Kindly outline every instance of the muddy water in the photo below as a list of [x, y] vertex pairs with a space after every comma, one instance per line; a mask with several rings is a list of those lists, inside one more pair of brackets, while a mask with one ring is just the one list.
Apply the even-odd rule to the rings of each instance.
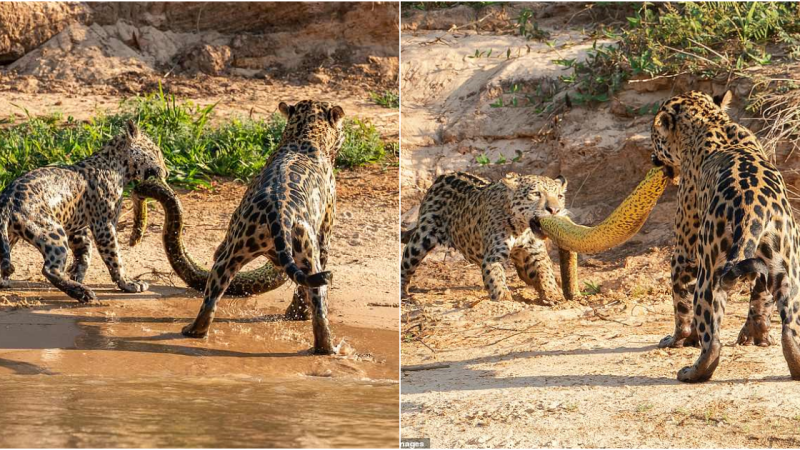
[[10, 296], [10, 306], [0, 306], [0, 447], [38, 446], [49, 447], [397, 447], [399, 435], [399, 335], [395, 330], [355, 327], [340, 322], [331, 324], [340, 352], [337, 356], [311, 355], [312, 337], [311, 322], [282, 321], [281, 309], [268, 295], [257, 298], [224, 301], [208, 339], [186, 339], [178, 333], [181, 327], [192, 320], [200, 300], [179, 295], [151, 298], [100, 291], [101, 302], [81, 306], [49, 290], [17, 292]]
[[396, 447], [398, 442], [398, 386], [394, 384], [373, 384], [316, 379], [290, 380], [231, 380], [219, 378], [195, 379], [99, 378], [39, 375], [33, 376], [16, 376], [0, 378], [0, 447], [298, 447]]

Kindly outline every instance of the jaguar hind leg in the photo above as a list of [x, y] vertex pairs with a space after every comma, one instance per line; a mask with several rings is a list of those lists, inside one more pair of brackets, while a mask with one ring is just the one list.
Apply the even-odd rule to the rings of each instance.
[[685, 367], [679, 371], [677, 377], [680, 382], [703, 382], [711, 378], [719, 363], [721, 350], [720, 334], [727, 296], [725, 291], [718, 288], [719, 282], [714, 279], [715, 268], [709, 268], [701, 267], [698, 276], [698, 286], [694, 296], [695, 313], [694, 324], [701, 342], [701, 354], [692, 366]]
[[671, 265], [671, 273], [675, 327], [673, 333], [661, 339], [658, 345], [659, 348], [674, 347], [697, 346], [699, 343], [697, 330], [692, 325], [693, 310], [692, 301], [697, 275], [697, 269], [690, 262], [685, 252], [676, 251], [672, 256]]
[[[306, 304], [310, 305], [312, 325], [314, 337], [314, 354], [335, 354], [328, 316], [328, 299], [329, 285], [324, 285], [317, 287], [303, 287], [297, 291], [307, 299]], [[315, 236], [314, 230], [307, 226], [297, 225], [293, 228], [292, 245], [294, 252], [293, 257], [296, 264], [302, 271], [308, 274], [318, 273], [325, 270], [320, 259], [321, 252], [319, 240]]]
[[409, 293], [409, 285], [410, 281], [418, 267], [430, 251], [434, 249], [439, 242], [436, 235], [433, 232], [434, 220], [421, 219], [417, 226], [410, 235], [409, 241], [403, 252], [401, 267], [401, 296], [406, 297]]
[[775, 303], [772, 296], [767, 287], [767, 280], [765, 275], [759, 275], [756, 280], [751, 293], [748, 315], [746, 321], [737, 338], [737, 344], [742, 345], [747, 345], [768, 346], [773, 344], [769, 334], [770, 324], [770, 319], [774, 309]]
[[[15, 272], [15, 268], [9, 259], [5, 267], [0, 270], [0, 289], [4, 289], [10, 287], [10, 276]], [[8, 242], [8, 252], [9, 256], [19, 238], [15, 235], [10, 235]]]
[[795, 380], [800, 380], [800, 289], [797, 284], [797, 281], [787, 281], [788, 275], [773, 294], [777, 301], [777, 305], [780, 313], [782, 324], [782, 334], [781, 338], [782, 350], [790, 372], [791, 378]]
[[22, 233], [23, 239], [37, 248], [44, 258], [42, 273], [53, 285], [71, 297], [82, 303], [88, 302], [96, 299], [96, 295], [92, 290], [80, 283], [69, 279], [65, 271], [68, 244], [66, 233], [62, 227], [55, 223], [36, 223], [28, 222]]
[[204, 301], [198, 314], [193, 322], [182, 329], [182, 335], [193, 338], [202, 338], [207, 336], [215, 315], [217, 303], [223, 295], [232, 280], [242, 267], [254, 259], [257, 255], [250, 254], [245, 247], [236, 244], [233, 239], [227, 237], [216, 251], [216, 258], [207, 280], [204, 292]]
[[69, 236], [68, 241], [69, 246], [73, 254], [73, 262], [67, 270], [70, 279], [82, 284], [90, 264], [92, 249], [92, 242], [88, 228], [79, 232]]

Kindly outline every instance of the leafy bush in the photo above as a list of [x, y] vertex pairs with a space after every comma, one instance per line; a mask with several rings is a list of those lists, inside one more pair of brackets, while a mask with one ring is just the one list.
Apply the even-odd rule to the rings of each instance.
[[642, 3], [627, 20], [627, 25], [617, 30], [603, 30], [605, 37], [619, 41], [614, 45], [594, 45], [585, 61], [561, 60], [554, 61], [572, 71], [559, 79], [571, 88], [570, 97], [574, 103], [605, 102], [631, 77], [642, 74], [652, 76], [662, 75], [695, 74], [709, 77], [774, 62], [767, 46], [782, 43], [787, 49], [786, 58], [800, 59], [800, 8], [797, 3], [767, 2], [738, 3], [730, 2], [687, 2], [679, 4], [667, 3]]
[[[791, 44], [800, 38], [800, 10], [797, 3], [784, 2], [753, 2], [747, 3], [725, 2], [688, 2], [679, 4], [664, 3], [659, 8], [646, 4], [631, 17], [627, 18], [629, 28], [623, 32], [620, 49], [627, 57], [633, 74], [644, 72], [651, 75], [686, 72], [713, 75], [734, 69], [741, 70], [751, 66], [768, 64], [773, 60], [766, 45], [782, 41]], [[797, 54], [800, 47], [795, 42], [793, 53]]]

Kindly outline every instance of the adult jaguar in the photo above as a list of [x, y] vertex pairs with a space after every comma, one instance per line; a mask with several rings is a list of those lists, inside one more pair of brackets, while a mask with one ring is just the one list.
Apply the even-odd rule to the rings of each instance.
[[[768, 158], [755, 136], [746, 128], [734, 122], [725, 111], [732, 98], [731, 92], [716, 98], [699, 92], [691, 92], [671, 98], [661, 106], [652, 124], [653, 163], [670, 169], [679, 180], [676, 231], [677, 244], [672, 257], [672, 277], [675, 319], [675, 332], [661, 341], [660, 346], [674, 347], [699, 343], [703, 350], [694, 365], [678, 371], [678, 380], [689, 382], [708, 381], [718, 365], [721, 347], [719, 335], [728, 290], [739, 277], [755, 278], [747, 321], [739, 336], [739, 343], [769, 344], [769, 319], [776, 303], [782, 320], [782, 347], [792, 378], [800, 380], [800, 348], [798, 344], [800, 329], [800, 284], [798, 268], [800, 261], [800, 239], [782, 176]], [[691, 285], [697, 283], [692, 293]]]
[[327, 295], [332, 273], [325, 271], [335, 211], [336, 193], [333, 165], [345, 138], [343, 130], [344, 113], [341, 107], [325, 102], [306, 100], [291, 106], [281, 102], [278, 109], [288, 120], [278, 148], [268, 159], [263, 170], [251, 183], [240, 204], [232, 216], [225, 239], [216, 251], [212, 268], [205, 287], [203, 304], [195, 321], [183, 328], [182, 333], [189, 337], [205, 337], [213, 320], [217, 302], [240, 269], [255, 258], [265, 255], [299, 286], [300, 295], [294, 299], [310, 305], [314, 335], [314, 353], [334, 354], [327, 314]]

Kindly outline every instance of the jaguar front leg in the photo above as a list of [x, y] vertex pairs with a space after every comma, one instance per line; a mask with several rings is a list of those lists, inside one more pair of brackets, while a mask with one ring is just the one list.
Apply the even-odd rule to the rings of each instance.
[[510, 255], [510, 251], [509, 246], [505, 239], [499, 238], [495, 238], [488, 241], [490, 244], [485, 252], [481, 268], [485, 287], [489, 292], [491, 300], [496, 301], [508, 301], [512, 300], [511, 294], [507, 286], [504, 265]]
[[128, 279], [125, 275], [121, 259], [119, 256], [118, 244], [115, 225], [107, 221], [101, 221], [97, 220], [92, 225], [92, 232], [100, 254], [104, 262], [108, 269], [112, 279], [123, 292], [136, 293], [146, 291], [149, 286], [147, 282]]
[[511, 253], [512, 261], [520, 278], [527, 284], [534, 287], [539, 295], [541, 301], [546, 304], [551, 305], [563, 300], [563, 295], [557, 284], [554, 273], [552, 263], [547, 252], [546, 245], [541, 242], [533, 242], [523, 246], [514, 248]]

